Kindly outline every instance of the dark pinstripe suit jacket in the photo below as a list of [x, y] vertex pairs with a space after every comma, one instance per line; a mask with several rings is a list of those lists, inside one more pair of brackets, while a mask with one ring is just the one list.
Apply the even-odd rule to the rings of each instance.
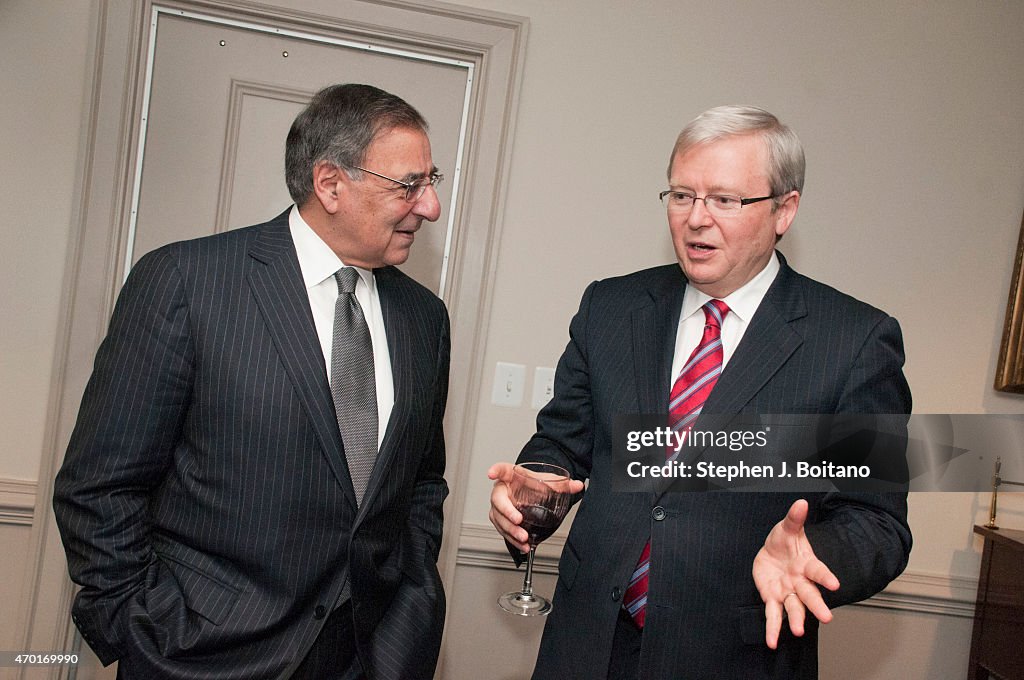
[[[817, 677], [817, 628], [810, 624], [803, 639], [784, 632], [778, 652], [765, 647], [764, 608], [750, 575], [753, 559], [773, 525], [782, 519], [797, 495], [780, 493], [617, 493], [612, 490], [612, 422], [615, 414], [666, 413], [675, 336], [686, 282], [679, 266], [674, 264], [594, 283], [588, 288], [570, 328], [570, 341], [557, 367], [554, 400], [538, 415], [538, 430], [519, 458], [547, 460], [569, 467], [574, 477], [590, 479], [561, 557], [554, 609], [547, 621], [534, 679], [589, 679], [606, 678], [613, 635], [623, 592], [646, 540], [651, 537], [652, 561], [640, 675], [643, 680], [793, 679]], [[897, 322], [880, 311], [794, 272], [782, 259], [782, 267], [705, 406], [707, 414], [909, 413], [912, 398], [902, 372], [902, 340]], [[906, 564], [912, 539], [906, 521], [905, 494], [858, 496], [837, 493], [812, 498], [808, 535], [815, 552], [835, 572], [843, 587], [825, 598], [831, 607], [862, 599], [882, 589]]]
[[374, 679], [432, 678], [441, 636], [445, 603], [436, 567], [445, 495], [443, 421], [449, 366], [449, 325], [443, 302], [390, 266], [375, 271], [393, 367], [396, 401], [363, 505], [357, 508], [319, 344], [285, 213], [269, 223], [161, 248], [139, 260], [121, 292], [55, 486], [54, 505], [73, 580], [83, 586], [72, 610], [76, 624], [104, 664], [119, 658], [122, 676], [146, 678], [283, 678], [311, 645], [349, 578], [360, 657]]

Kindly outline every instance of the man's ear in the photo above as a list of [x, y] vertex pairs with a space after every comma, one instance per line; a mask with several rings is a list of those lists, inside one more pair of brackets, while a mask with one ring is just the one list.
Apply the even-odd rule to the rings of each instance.
[[788, 230], [795, 218], [799, 206], [800, 198], [800, 193], [796, 191], [791, 191], [783, 198], [781, 203], [775, 211], [775, 231], [777, 240], [781, 238]]
[[313, 173], [313, 190], [317, 199], [328, 214], [335, 214], [339, 209], [339, 192], [344, 191], [343, 170], [328, 161], [321, 161], [314, 166]]

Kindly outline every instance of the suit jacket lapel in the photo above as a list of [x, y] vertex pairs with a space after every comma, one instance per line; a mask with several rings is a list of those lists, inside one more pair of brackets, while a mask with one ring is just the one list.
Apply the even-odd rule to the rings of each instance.
[[[707, 418], [714, 418], [713, 429], [725, 426], [730, 416], [737, 414], [767, 383], [804, 341], [790, 323], [806, 315], [806, 307], [794, 272], [788, 266], [783, 256], [779, 253], [781, 268], [750, 322], [740, 342], [718, 380], [693, 427], [699, 431]], [[681, 310], [682, 291], [680, 292], [675, 311], [676, 323], [672, 325], [670, 335], [664, 339], [668, 342], [670, 363], [674, 348], [675, 332]], [[656, 501], [671, 487], [671, 482], [663, 481], [654, 485]], [[667, 411], [667, 391], [665, 399]]]
[[251, 288], [282, 362], [302, 405], [314, 428], [330, 467], [346, 495], [355, 507], [356, 502], [353, 487], [344, 458], [343, 447], [325, 367], [323, 352], [316, 334], [309, 303], [288, 225], [287, 212], [262, 227], [250, 255], [254, 262], [249, 278]]
[[685, 281], [681, 269], [676, 268], [667, 270], [666, 276], [653, 284], [648, 290], [648, 298], [633, 311], [632, 320], [634, 368], [637, 378], [638, 398], [641, 414], [667, 414], [669, 395], [672, 380], [671, 369], [677, 328], [679, 321]]
[[792, 321], [806, 316], [806, 307], [795, 273], [786, 263], [785, 259], [779, 254], [781, 269], [757, 310], [741, 340], [705, 405], [704, 412], [723, 416], [737, 414], [760, 391], [804, 341], [791, 325]]
[[373, 470], [364, 495], [361, 510], [368, 506], [385, 478], [387, 471], [393, 463], [397, 452], [397, 443], [401, 438], [409, 417], [410, 409], [416, 396], [413, 392], [413, 351], [415, 343], [410, 336], [410, 323], [407, 317], [407, 311], [401, 304], [402, 297], [395, 289], [395, 281], [391, 272], [387, 269], [374, 271], [389, 349], [394, 389], [394, 403]]
[[[668, 420], [668, 404], [673, 377], [671, 373], [676, 334], [680, 316], [685, 280], [679, 267], [667, 268], [665, 276], [652, 284], [647, 291], [648, 296], [632, 313], [632, 344], [640, 414], [661, 416], [660, 421], [667, 426]], [[649, 477], [647, 484], [652, 495], [657, 496], [664, 490], [658, 480]]]

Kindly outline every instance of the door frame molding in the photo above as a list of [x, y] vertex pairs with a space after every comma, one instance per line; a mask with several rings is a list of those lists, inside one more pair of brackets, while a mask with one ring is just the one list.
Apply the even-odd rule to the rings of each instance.
[[[452, 591], [477, 414], [490, 307], [528, 30], [526, 18], [425, 0], [278, 0], [276, 5], [236, 0], [94, 0], [95, 36], [91, 47], [92, 67], [86, 89], [90, 94], [83, 119], [79, 184], [66, 265], [58, 337], [27, 569], [26, 592], [20, 604], [20, 620], [26, 621], [21, 649], [72, 650], [81, 644], [69, 614], [74, 592], [52, 510], [53, 480], [63, 458], [98, 345], [102, 339], [125, 273], [135, 169], [140, 141], [140, 114], [144, 110], [150, 27], [154, 5], [241, 22], [253, 22], [338, 39], [363, 40], [395, 50], [409, 50], [472, 63], [474, 83], [466, 104], [467, 133], [461, 154], [461, 195], [452, 206], [451, 250], [443, 293], [451, 315], [453, 361], [446, 424], [448, 458], [446, 475], [450, 488], [439, 568], [448, 593]], [[46, 678], [66, 678], [74, 676], [73, 667], [52, 668]]]

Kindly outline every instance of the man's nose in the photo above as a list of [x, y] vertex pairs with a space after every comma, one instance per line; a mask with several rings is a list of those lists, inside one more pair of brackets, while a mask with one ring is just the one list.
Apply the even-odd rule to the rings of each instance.
[[692, 228], [697, 228], [709, 225], [713, 223], [713, 219], [703, 198], [696, 197], [687, 220], [687, 224]]
[[427, 187], [423, 193], [414, 205], [413, 212], [428, 221], [433, 222], [439, 218], [441, 210], [440, 202], [435, 187], [431, 185]]

